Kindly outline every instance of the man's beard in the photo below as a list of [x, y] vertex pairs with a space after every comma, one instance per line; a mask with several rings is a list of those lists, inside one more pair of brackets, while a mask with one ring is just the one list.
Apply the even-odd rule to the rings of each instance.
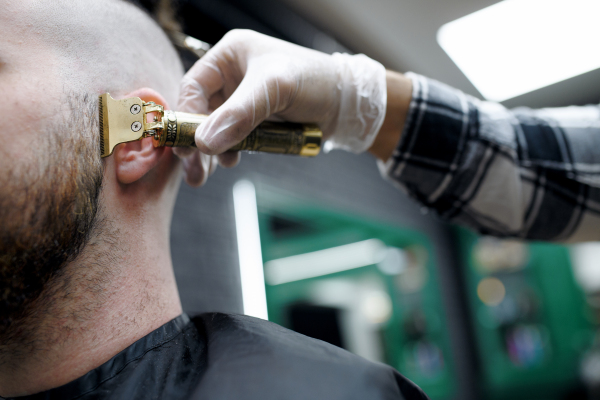
[[68, 106], [68, 116], [59, 118], [46, 127], [42, 128], [32, 145], [38, 156], [33, 165], [16, 165], [0, 175], [0, 278], [0, 348], [28, 341], [33, 328], [29, 322], [39, 317], [39, 305], [49, 301], [47, 294], [52, 283], [64, 274], [64, 266], [77, 257], [97, 228], [99, 221], [98, 215], [99, 199], [102, 183], [103, 169], [99, 151], [97, 96], [67, 94], [60, 110], [64, 115], [64, 106]]

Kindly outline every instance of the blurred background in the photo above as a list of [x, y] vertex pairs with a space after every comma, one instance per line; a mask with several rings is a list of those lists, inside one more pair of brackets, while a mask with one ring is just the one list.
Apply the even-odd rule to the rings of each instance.
[[[390, 364], [422, 387], [432, 399], [573, 399], [600, 398], [600, 337], [598, 328], [600, 305], [600, 251], [595, 243], [569, 247], [484, 238], [445, 223], [427, 213], [380, 177], [374, 160], [368, 153], [359, 156], [336, 151], [311, 159], [271, 155], [244, 155], [237, 169], [217, 171], [201, 189], [181, 187], [174, 214], [171, 242], [175, 270], [184, 309], [190, 314], [215, 311], [253, 314], [377, 361]], [[179, 17], [186, 33], [214, 45], [231, 28], [251, 29], [330, 54], [335, 51], [365, 54], [400, 72], [413, 71], [449, 84], [480, 98], [501, 100], [507, 106], [546, 107], [593, 103], [600, 101], [600, 70], [593, 60], [576, 61], [576, 54], [588, 54], [591, 45], [568, 39], [543, 44], [546, 35], [575, 31], [575, 36], [597, 38], [596, 23], [588, 36], [585, 18], [599, 15], [577, 9], [578, 1], [558, 2], [553, 15], [542, 15], [553, 7], [539, 6], [521, 12], [487, 0], [179, 0]], [[562, 22], [570, 18], [580, 22], [576, 29]], [[553, 71], [549, 66], [560, 64], [562, 70]], [[537, 28], [534, 21], [551, 22]], [[499, 14], [475, 12], [495, 9]], [[463, 16], [482, 16], [481, 21]]]

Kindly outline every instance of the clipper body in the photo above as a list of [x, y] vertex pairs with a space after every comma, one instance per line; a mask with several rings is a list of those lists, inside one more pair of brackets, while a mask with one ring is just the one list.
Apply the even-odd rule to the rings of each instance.
[[[144, 102], [139, 98], [131, 98], [120, 100], [115, 100], [107, 93], [99, 97], [101, 156], [106, 157], [112, 154], [115, 146], [120, 143], [140, 140], [146, 137], [152, 137], [154, 147], [196, 147], [194, 140], [196, 128], [206, 120], [206, 115], [185, 113], [167, 110], [153, 102]], [[234, 151], [244, 151], [289, 154], [304, 156], [315, 156], [320, 152], [322, 133], [316, 125], [281, 122], [263, 122], [241, 142], [229, 150]], [[147, 122], [150, 115], [151, 121]]]

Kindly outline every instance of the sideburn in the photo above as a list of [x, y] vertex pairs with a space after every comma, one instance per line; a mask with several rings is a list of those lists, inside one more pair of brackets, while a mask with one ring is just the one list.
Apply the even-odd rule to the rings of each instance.
[[63, 267], [76, 258], [89, 240], [97, 225], [99, 200], [102, 184], [103, 169], [99, 154], [97, 100], [95, 96], [68, 93], [63, 104], [69, 106], [69, 116], [61, 118], [39, 132], [36, 147], [43, 150], [35, 165], [18, 165], [0, 177], [2, 188], [0, 199], [0, 349], [19, 344], [26, 347], [35, 329], [35, 320], [40, 310], [33, 304], [42, 301], [44, 291], [63, 273]]

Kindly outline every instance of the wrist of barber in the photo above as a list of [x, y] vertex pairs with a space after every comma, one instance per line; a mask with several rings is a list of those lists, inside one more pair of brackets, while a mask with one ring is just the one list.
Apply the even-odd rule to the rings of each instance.
[[390, 157], [398, 145], [403, 131], [410, 106], [412, 98], [412, 80], [404, 75], [393, 71], [386, 71], [387, 101], [384, 121], [371, 146], [368, 151], [381, 161], [386, 162]]

